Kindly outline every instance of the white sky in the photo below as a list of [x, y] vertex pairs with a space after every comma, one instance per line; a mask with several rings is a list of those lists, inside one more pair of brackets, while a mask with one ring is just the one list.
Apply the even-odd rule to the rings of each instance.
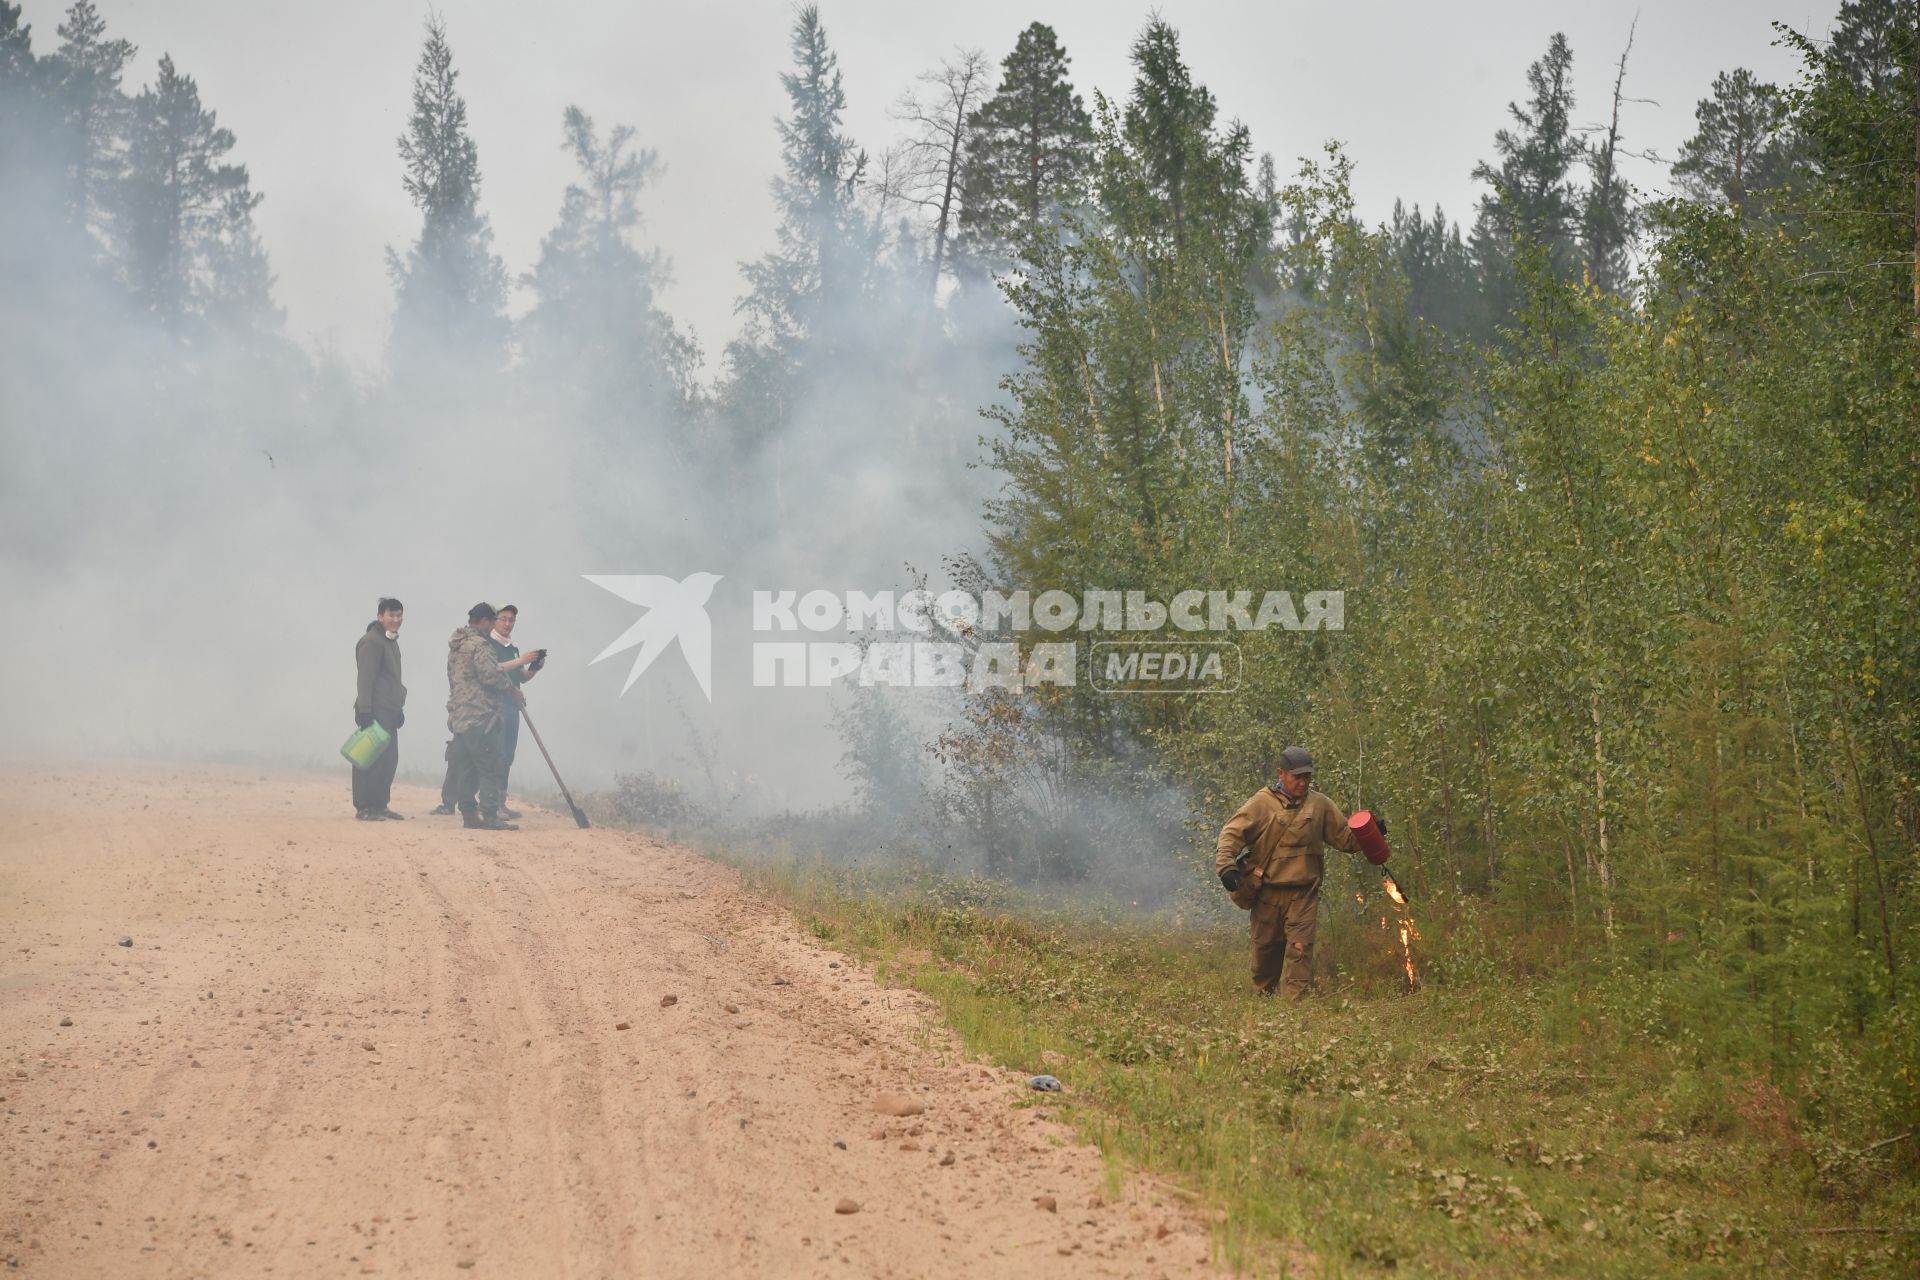
[[[1596, 125], [1605, 117], [1614, 64], [1639, 13], [1627, 94], [1656, 102], [1628, 108], [1625, 145], [1670, 157], [1692, 128], [1692, 110], [1716, 72], [1743, 65], [1772, 80], [1791, 78], [1793, 59], [1773, 45], [1772, 19], [1821, 34], [1838, 0], [1637, 0], [1324, 3], [1159, 0], [1159, 12], [1179, 29], [1189, 66], [1286, 171], [1330, 137], [1347, 144], [1363, 216], [1384, 218], [1396, 196], [1468, 216], [1477, 193], [1469, 177], [1554, 30], [1565, 30], [1574, 49], [1579, 122]], [[575, 102], [604, 127], [630, 122], [667, 168], [643, 202], [646, 240], [670, 254], [676, 275], [664, 305], [699, 334], [711, 367], [733, 328], [740, 264], [770, 245], [774, 220], [767, 183], [779, 164], [772, 118], [782, 110], [791, 4], [768, 0], [666, 4], [581, 0], [441, 0], [484, 171], [483, 203], [510, 274], [530, 268], [572, 172], [559, 148], [561, 111]], [[391, 302], [382, 249], [406, 244], [417, 228], [395, 154], [427, 6], [398, 0], [338, 0], [322, 5], [236, 0], [97, 0], [111, 32], [140, 46], [128, 88], [148, 80], [162, 51], [196, 79], [267, 199], [257, 214], [293, 335], [366, 367], [378, 363]], [[1082, 0], [974, 0], [955, 8], [880, 0], [822, 0], [822, 16], [844, 72], [850, 131], [875, 154], [896, 134], [885, 110], [915, 75], [958, 46], [983, 48], [996, 64], [1031, 20], [1050, 22], [1070, 55], [1076, 88], [1124, 98], [1131, 79], [1126, 50], [1150, 9]], [[64, 0], [24, 0], [37, 52], [51, 51]], [[1664, 181], [1664, 168], [1636, 165], [1628, 176], [1647, 188]]]

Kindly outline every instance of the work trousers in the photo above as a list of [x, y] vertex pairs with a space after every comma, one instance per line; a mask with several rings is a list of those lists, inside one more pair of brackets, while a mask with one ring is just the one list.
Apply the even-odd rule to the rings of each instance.
[[455, 805], [464, 814], [473, 815], [477, 803], [480, 813], [487, 816], [496, 816], [503, 802], [504, 778], [500, 747], [501, 743], [499, 729], [495, 726], [456, 732], [449, 749], [450, 787]]
[[503, 721], [501, 733], [502, 753], [502, 790], [504, 795], [507, 790], [507, 779], [515, 759], [520, 722], [520, 708], [510, 701], [503, 708]]
[[1309, 993], [1313, 980], [1312, 956], [1317, 919], [1319, 881], [1301, 885], [1264, 887], [1251, 913], [1253, 984], [1263, 993], [1273, 993], [1278, 984], [1289, 999], [1300, 999]]
[[352, 797], [356, 811], [379, 810], [389, 807], [398, 758], [398, 730], [385, 725], [393, 738], [379, 757], [366, 769], [350, 768], [352, 779]]

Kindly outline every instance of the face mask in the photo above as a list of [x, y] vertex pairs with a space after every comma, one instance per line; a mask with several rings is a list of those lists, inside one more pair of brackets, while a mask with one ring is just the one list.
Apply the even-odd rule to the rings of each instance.
[[387, 639], [392, 640], [397, 640], [397, 631], [392, 630], [388, 630], [384, 633]]

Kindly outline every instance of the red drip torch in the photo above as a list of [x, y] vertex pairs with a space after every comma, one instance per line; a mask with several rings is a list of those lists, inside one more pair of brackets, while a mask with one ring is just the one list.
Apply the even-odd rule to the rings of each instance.
[[1361, 851], [1370, 863], [1381, 868], [1382, 884], [1389, 897], [1397, 904], [1404, 906], [1407, 900], [1394, 877], [1385, 867], [1391, 853], [1379, 824], [1369, 810], [1361, 810], [1350, 816], [1348, 825], [1361, 847]]

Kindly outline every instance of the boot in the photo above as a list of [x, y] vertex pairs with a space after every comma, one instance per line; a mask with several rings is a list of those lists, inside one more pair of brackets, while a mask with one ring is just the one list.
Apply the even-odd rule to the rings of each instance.
[[500, 816], [506, 819], [513, 820], [518, 820], [523, 816], [520, 812], [512, 809], [503, 804], [500, 811]]
[[368, 821], [373, 821], [380, 820], [380, 815], [378, 811], [370, 809], [357, 809], [355, 816], [357, 820]]
[[429, 811], [432, 816], [452, 816], [457, 812], [456, 808], [450, 804], [443, 802], [440, 805]]
[[375, 818], [386, 820], [406, 820], [406, 816], [396, 812], [388, 806], [372, 812]]
[[503, 820], [495, 811], [482, 811], [477, 821], [466, 824], [485, 830], [506, 831], [517, 831], [518, 827]]

